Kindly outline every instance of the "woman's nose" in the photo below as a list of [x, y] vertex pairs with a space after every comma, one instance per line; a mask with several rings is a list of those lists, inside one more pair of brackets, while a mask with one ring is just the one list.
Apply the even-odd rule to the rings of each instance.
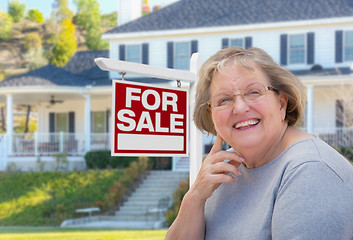
[[238, 114], [236, 115], [242, 114], [248, 111], [249, 109], [249, 105], [244, 100], [241, 96], [240, 94], [233, 96], [233, 104], [232, 106], [233, 114]]

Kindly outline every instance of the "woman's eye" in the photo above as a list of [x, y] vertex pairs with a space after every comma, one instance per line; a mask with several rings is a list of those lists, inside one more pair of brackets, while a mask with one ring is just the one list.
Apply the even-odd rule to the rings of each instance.
[[249, 91], [245, 94], [251, 96], [261, 95], [261, 91], [259, 90], [253, 89]]
[[234, 99], [230, 97], [223, 97], [225, 98], [221, 98], [218, 102], [218, 106], [224, 105], [232, 101]]

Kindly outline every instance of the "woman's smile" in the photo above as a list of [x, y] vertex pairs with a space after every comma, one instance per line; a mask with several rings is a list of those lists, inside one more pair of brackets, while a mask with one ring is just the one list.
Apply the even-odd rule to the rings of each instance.
[[237, 130], [246, 130], [252, 128], [256, 126], [260, 123], [260, 119], [251, 119], [247, 120], [238, 122], [235, 124], [234, 124], [233, 128]]

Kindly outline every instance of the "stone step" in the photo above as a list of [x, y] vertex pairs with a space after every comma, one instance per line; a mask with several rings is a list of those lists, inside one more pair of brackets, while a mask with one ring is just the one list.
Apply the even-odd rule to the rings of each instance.
[[146, 215], [148, 207], [153, 208], [157, 207], [160, 199], [166, 197], [170, 198], [169, 206], [172, 204], [172, 195], [179, 185], [179, 182], [187, 180], [188, 172], [162, 171], [151, 171], [146, 177], [139, 187], [137, 188], [115, 214], [116, 221], [147, 221], [147, 217], [154, 221], [158, 221], [165, 218], [164, 214], [154, 213], [149, 213], [148, 216]]

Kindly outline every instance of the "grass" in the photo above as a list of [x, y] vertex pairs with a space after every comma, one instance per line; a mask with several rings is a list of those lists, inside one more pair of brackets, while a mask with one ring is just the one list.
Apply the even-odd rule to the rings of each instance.
[[124, 230], [102, 229], [93, 229], [71, 228], [55, 228], [51, 227], [47, 228], [37, 227], [0, 227], [0, 239], [5, 240], [45, 240], [49, 239], [58, 240], [122, 240], [163, 240], [166, 234], [166, 230]]
[[58, 225], [65, 219], [74, 217], [73, 213], [75, 208], [85, 207], [85, 204], [91, 204], [94, 206], [96, 202], [102, 199], [114, 182], [119, 180], [123, 173], [122, 171], [114, 170], [102, 170], [104, 171], [65, 172], [48, 172], [26, 173], [0, 173], [0, 225], [5, 226], [53, 226]]

